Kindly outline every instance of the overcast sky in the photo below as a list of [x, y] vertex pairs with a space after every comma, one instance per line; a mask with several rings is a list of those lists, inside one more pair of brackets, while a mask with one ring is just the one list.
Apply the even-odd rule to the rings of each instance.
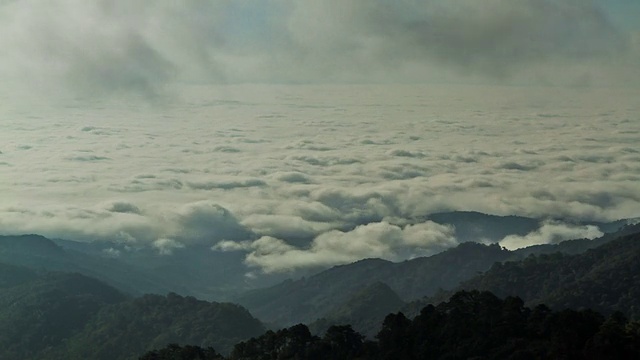
[[114, 240], [137, 246], [152, 246], [165, 255], [193, 243], [205, 243], [217, 251], [245, 251], [247, 266], [269, 272], [309, 266], [327, 266], [373, 256], [396, 260], [435, 253], [457, 244], [455, 229], [429, 222], [413, 225], [415, 219], [437, 211], [472, 210], [495, 214], [561, 218], [566, 222], [548, 221], [528, 236], [504, 238], [503, 245], [512, 248], [576, 237], [597, 237], [598, 228], [568, 224], [578, 220], [610, 220], [640, 217], [640, 155], [636, 145], [640, 130], [640, 30], [638, 1], [536, 0], [336, 0], [156, 1], [0, 0], [0, 233], [34, 233], [83, 241]]
[[132, 0], [88, 1], [72, 0], [32, 1], [5, 1], [0, 4], [0, 66], [4, 85], [59, 93], [64, 90], [87, 96], [131, 91], [153, 96], [171, 83], [188, 81], [224, 83], [249, 82], [302, 83], [315, 82], [452, 82], [585, 85], [639, 85], [640, 26], [636, 20], [640, 10], [636, 0], [455, 0], [265, 0], [153, 1]]

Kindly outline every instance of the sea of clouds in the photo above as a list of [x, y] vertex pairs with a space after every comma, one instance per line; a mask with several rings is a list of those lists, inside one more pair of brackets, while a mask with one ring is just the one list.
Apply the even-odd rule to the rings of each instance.
[[[458, 244], [453, 227], [417, 220], [438, 211], [472, 210], [501, 215], [518, 215], [567, 220], [611, 220], [640, 217], [640, 104], [640, 35], [620, 28], [608, 15], [604, 3], [578, 0], [398, 1], [375, 0], [165, 1], [98, 1], [58, 0], [45, 2], [0, 0], [0, 234], [34, 233], [81, 241], [117, 241], [131, 248], [150, 247], [165, 255], [194, 244], [206, 244], [214, 251], [245, 251], [247, 265], [269, 272], [312, 266], [327, 266], [372, 257], [400, 260], [434, 253]], [[533, 235], [505, 238], [502, 245], [512, 248], [576, 237], [597, 237], [599, 229], [548, 221]]]
[[[246, 264], [268, 271], [344, 263], [372, 256], [396, 260], [432, 254], [457, 244], [454, 228], [430, 222], [419, 223], [415, 220], [438, 211], [471, 210], [494, 214], [577, 220], [613, 220], [640, 216], [640, 151], [636, 147], [640, 132], [640, 109], [637, 92], [624, 90], [445, 85], [226, 85], [218, 86], [184, 86], [182, 103], [162, 107], [123, 102], [85, 107], [15, 109], [4, 113], [0, 160], [0, 229], [3, 234], [30, 233], [81, 241], [110, 240], [132, 246], [152, 246], [165, 255], [190, 244], [210, 244], [215, 251], [247, 251]], [[531, 236], [505, 239], [503, 245], [511, 248], [575, 237], [597, 237], [598, 229], [550, 223]]]

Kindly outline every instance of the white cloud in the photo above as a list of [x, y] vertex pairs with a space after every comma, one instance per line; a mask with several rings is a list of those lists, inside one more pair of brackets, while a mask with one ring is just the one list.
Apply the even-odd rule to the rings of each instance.
[[186, 247], [181, 243], [172, 239], [165, 238], [161, 238], [154, 241], [151, 245], [156, 249], [157, 249], [160, 255], [172, 255], [175, 250], [180, 249]]
[[[569, 89], [563, 88], [394, 85], [286, 86], [257, 85], [183, 86], [184, 103], [140, 108], [137, 102], [97, 102], [91, 107], [39, 107], [17, 110], [7, 101], [1, 111], [5, 122], [0, 137], [0, 163], [5, 163], [0, 174], [0, 233], [39, 233], [47, 236], [80, 240], [117, 240], [135, 247], [152, 246], [157, 239], [172, 239], [184, 245], [201, 244], [212, 246], [224, 240], [246, 245], [265, 236], [277, 239], [294, 248], [284, 251], [317, 264], [332, 264], [330, 258], [355, 259], [359, 256], [376, 256], [390, 248], [388, 257], [403, 259], [422, 253], [410, 234], [430, 230], [407, 226], [436, 211], [472, 210], [501, 215], [517, 215], [577, 220], [611, 220], [640, 217], [640, 169], [637, 165], [638, 93], [628, 89]], [[386, 222], [390, 241], [398, 238], [392, 227], [402, 228], [402, 247], [387, 247], [385, 240], [372, 244], [369, 252], [352, 251], [343, 257], [335, 255], [327, 235], [349, 242], [357, 226]], [[101, 161], [68, 161], [71, 156], [102, 156], [110, 159]], [[390, 156], [397, 148], [423, 157]], [[449, 243], [436, 237], [429, 244], [431, 250]], [[324, 151], [290, 144], [325, 145]], [[309, 251], [314, 240], [318, 242], [317, 254]], [[218, 151], [232, 145], [238, 152]], [[254, 260], [275, 259], [275, 255]]]
[[263, 271], [269, 273], [295, 270], [299, 268], [320, 267], [349, 263], [364, 258], [381, 258], [393, 260], [399, 260], [411, 257], [428, 255], [456, 245], [453, 228], [431, 222], [408, 226], [404, 228], [384, 222], [360, 225], [351, 231], [345, 232], [337, 230], [328, 231], [316, 237], [308, 247], [297, 247], [289, 244], [283, 240], [268, 236], [264, 236], [254, 242], [223, 242], [214, 247], [214, 250], [226, 251], [249, 250], [245, 262], [250, 266], [259, 268]]
[[547, 244], [555, 244], [566, 240], [577, 239], [581, 239], [585, 238], [591, 240], [604, 235], [597, 226], [589, 225], [581, 226], [566, 224], [558, 222], [547, 221], [537, 230], [524, 236], [510, 235], [499, 242], [501, 246], [511, 250], [522, 248], [534, 245]]
[[218, 204], [208, 201], [202, 201], [185, 205], [177, 214], [176, 221], [175, 237], [192, 241], [199, 242], [215, 243], [222, 240], [246, 240], [254, 236], [249, 229], [240, 224], [239, 220], [228, 210]]

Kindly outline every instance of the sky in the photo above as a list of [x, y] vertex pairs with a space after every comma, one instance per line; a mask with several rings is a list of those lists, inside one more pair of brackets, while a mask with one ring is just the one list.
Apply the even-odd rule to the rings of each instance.
[[8, 88], [29, 93], [39, 91], [57, 95], [68, 92], [75, 96], [96, 96], [134, 94], [155, 97], [177, 82], [230, 83], [437, 83], [446, 82], [549, 85], [639, 86], [640, 27], [635, 20], [639, 11], [637, 1], [541, 0], [421, 0], [250, 0], [238, 1], [220, 0], [176, 2], [170, 1], [105, 1], [54, 0], [46, 2], [5, 0], [0, 5], [0, 45], [3, 50], [0, 66], [0, 77]]
[[248, 268], [269, 272], [346, 263], [373, 256], [396, 261], [432, 254], [458, 244], [454, 228], [415, 220], [437, 211], [467, 210], [555, 219], [543, 221], [539, 230], [526, 236], [504, 238], [502, 245], [511, 248], [602, 234], [596, 228], [571, 224], [581, 220], [601, 221], [640, 217], [640, 154], [635, 145], [640, 132], [640, 28], [634, 20], [640, 13], [637, 1], [533, 0], [398, 0], [140, 1], [0, 1], [0, 234], [31, 233], [82, 241], [116, 241], [136, 247], [153, 247], [163, 256], [195, 243], [211, 245], [212, 251], [244, 251]]

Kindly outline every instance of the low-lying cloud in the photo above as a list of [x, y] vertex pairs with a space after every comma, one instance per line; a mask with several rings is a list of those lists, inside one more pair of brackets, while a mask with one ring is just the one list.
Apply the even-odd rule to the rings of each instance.
[[212, 248], [216, 251], [234, 251], [243, 250], [248, 252], [244, 262], [251, 267], [256, 267], [267, 273], [289, 271], [305, 268], [321, 268], [341, 264], [345, 264], [365, 258], [380, 258], [398, 261], [404, 259], [432, 254], [456, 245], [454, 231], [451, 227], [430, 222], [402, 227], [385, 222], [380, 222], [359, 226], [351, 231], [345, 232], [337, 230], [328, 231], [318, 236], [307, 247], [299, 247], [291, 245], [284, 240], [268, 236], [264, 236], [252, 242], [241, 242], [223, 241]]
[[510, 235], [499, 242], [500, 245], [510, 250], [513, 250], [534, 245], [549, 244], [556, 244], [565, 240], [578, 239], [587, 239], [591, 240], [599, 237], [605, 234], [596, 227], [598, 226], [590, 225], [579, 226], [579, 225], [564, 224], [560, 222], [547, 221], [537, 230], [524, 236]]
[[[55, 108], [34, 105], [28, 110], [3, 109], [3, 130], [0, 134], [0, 194], [0, 234], [38, 233], [49, 237], [83, 241], [115, 241], [133, 249], [146, 248], [169, 256], [185, 247], [225, 244], [253, 254], [246, 263], [273, 272], [312, 266], [328, 266], [334, 263], [383, 254], [385, 258], [401, 260], [456, 244], [444, 229], [415, 227], [432, 213], [457, 210], [558, 219], [572, 224], [640, 217], [640, 168], [636, 149], [639, 119], [638, 92], [630, 89], [587, 89], [446, 85], [381, 85], [223, 85], [185, 85], [183, 95], [190, 103], [169, 104], [161, 108], [140, 108], [136, 102], [107, 106]], [[589, 228], [566, 232], [548, 225], [540, 234], [508, 239], [505, 246], [522, 246], [570, 237], [591, 237]], [[422, 237], [411, 233], [435, 229], [429, 244], [415, 243]], [[108, 156], [103, 161], [68, 161], [72, 156]], [[341, 258], [337, 243], [353, 244]], [[423, 156], [392, 156], [396, 149]], [[290, 144], [322, 145], [322, 152], [315, 148]], [[238, 151], [218, 151], [229, 145]]]

